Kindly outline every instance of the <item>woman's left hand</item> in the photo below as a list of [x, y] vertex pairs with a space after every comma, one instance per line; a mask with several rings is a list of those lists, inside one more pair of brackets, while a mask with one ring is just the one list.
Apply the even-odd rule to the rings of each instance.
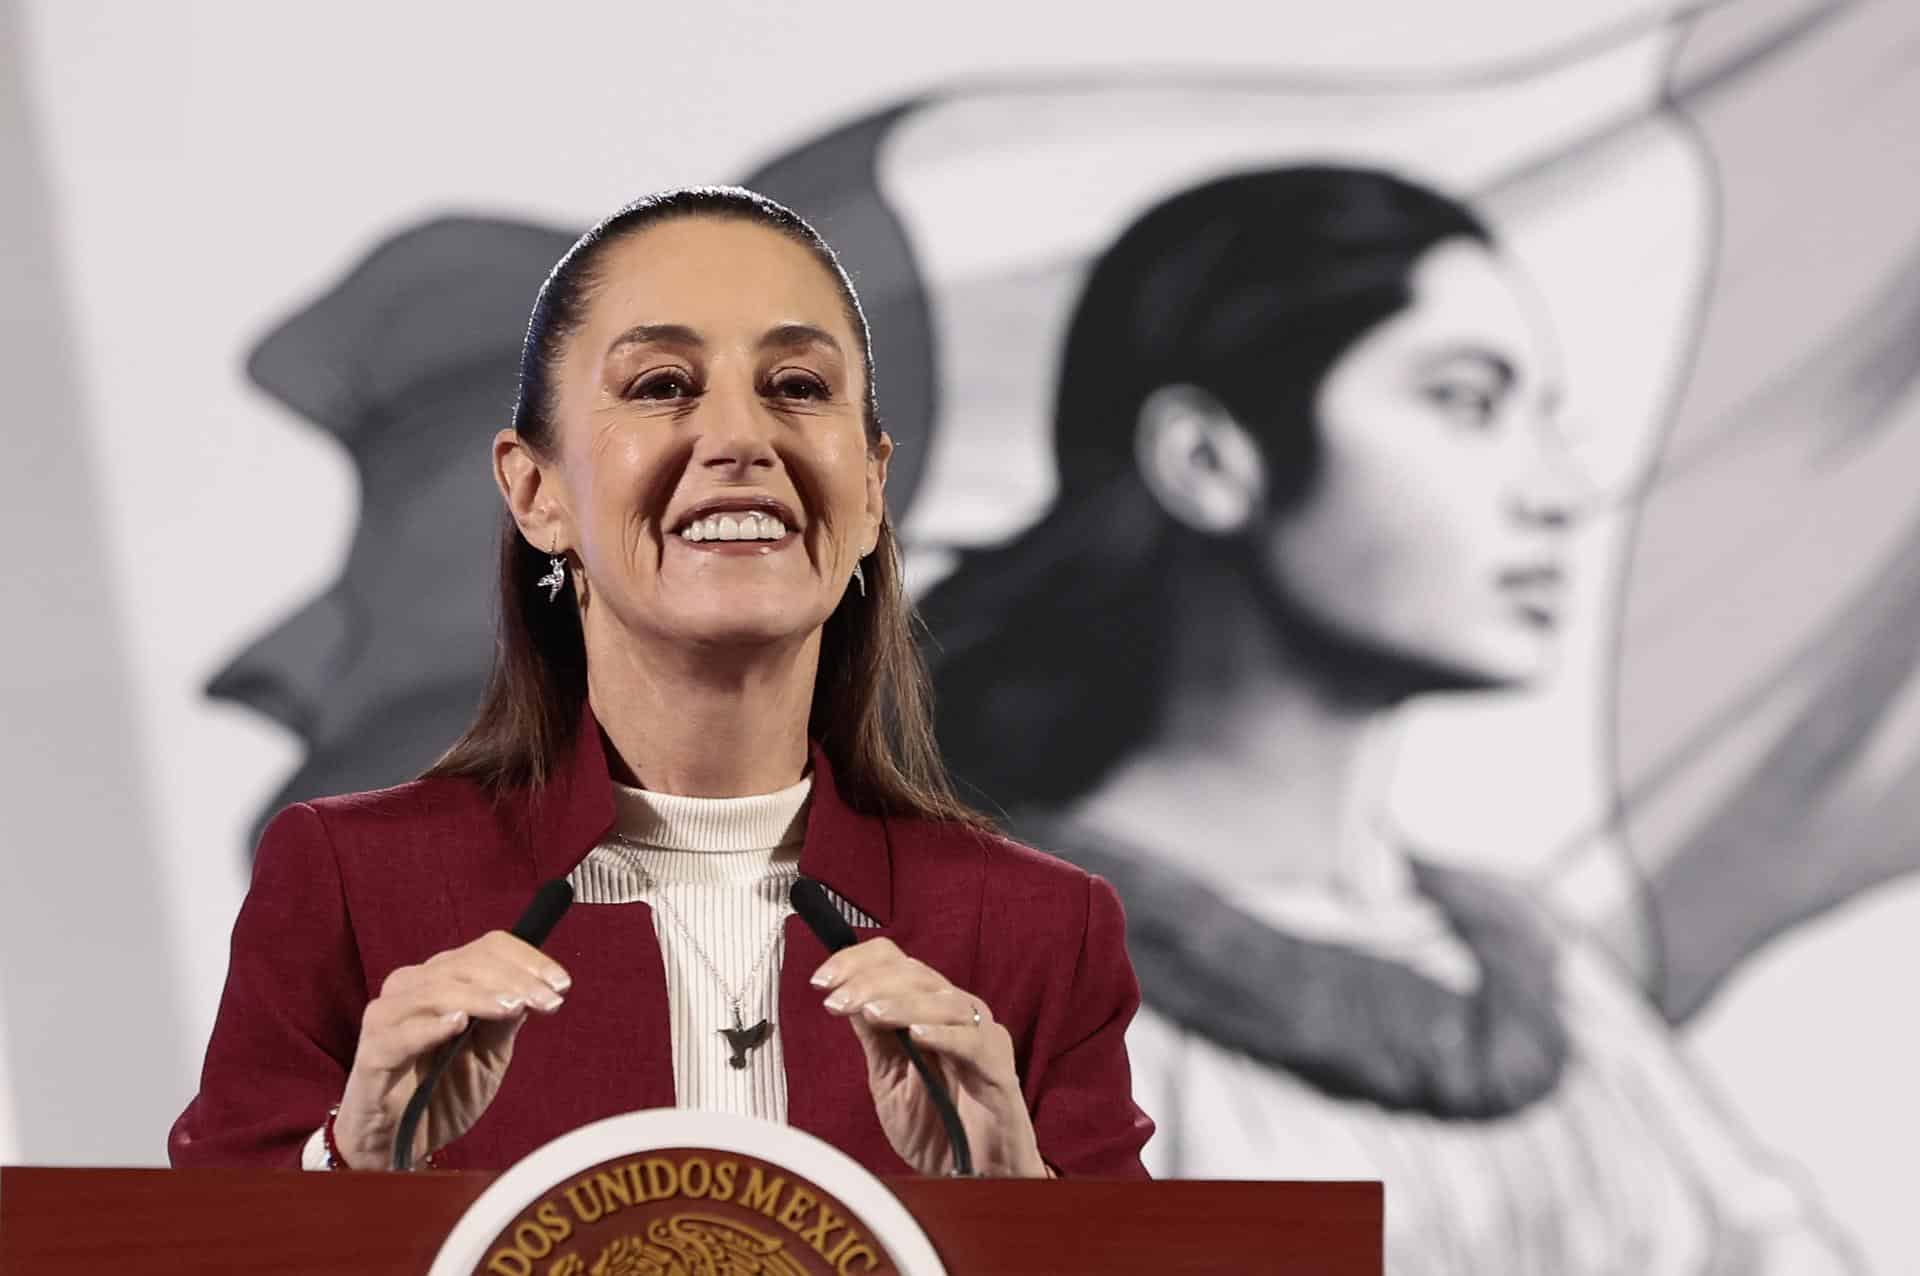
[[953, 1161], [945, 1130], [894, 1031], [905, 1027], [951, 1093], [969, 1140], [976, 1174], [1009, 1177], [1049, 1177], [1021, 1090], [1010, 1033], [996, 1021], [984, 1001], [954, 986], [936, 970], [906, 955], [888, 938], [874, 938], [840, 951], [823, 964], [812, 977], [813, 985], [827, 991], [826, 1009], [850, 1021], [866, 1055], [870, 1088], [882, 1126], [897, 1153], [920, 1172], [936, 1176], [952, 1172]]

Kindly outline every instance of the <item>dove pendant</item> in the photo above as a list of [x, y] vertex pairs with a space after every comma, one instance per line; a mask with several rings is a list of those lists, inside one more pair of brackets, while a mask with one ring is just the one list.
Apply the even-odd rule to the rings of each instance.
[[733, 1052], [728, 1066], [742, 1071], [748, 1067], [747, 1053], [765, 1042], [770, 1034], [770, 1023], [764, 1018], [751, 1027], [743, 1027], [740, 1004], [736, 999], [731, 1003], [733, 1027], [718, 1030], [726, 1039]]

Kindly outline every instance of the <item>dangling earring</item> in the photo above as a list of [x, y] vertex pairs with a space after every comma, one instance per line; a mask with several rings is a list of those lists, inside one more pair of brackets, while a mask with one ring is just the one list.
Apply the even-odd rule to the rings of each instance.
[[853, 570], [853, 578], [859, 590], [860, 595], [863, 599], [866, 595], [866, 591], [863, 570], [861, 564], [857, 561]]
[[553, 551], [557, 543], [557, 533], [549, 551], [551, 567], [549, 573], [536, 582], [538, 586], [548, 587], [548, 602], [554, 601], [566, 582], [566, 562]]

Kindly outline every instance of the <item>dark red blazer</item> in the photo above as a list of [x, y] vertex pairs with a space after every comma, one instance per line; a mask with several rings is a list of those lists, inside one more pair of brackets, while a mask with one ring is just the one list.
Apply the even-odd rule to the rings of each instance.
[[[601, 733], [589, 712], [563, 769], [540, 793], [491, 801], [470, 781], [435, 779], [287, 807], [267, 826], [233, 935], [228, 977], [196, 1096], [172, 1127], [169, 1155], [176, 1166], [298, 1166], [302, 1145], [342, 1095], [364, 1009], [391, 971], [513, 923], [539, 883], [568, 874], [611, 827], [615, 809]], [[880, 923], [859, 936], [883, 935], [984, 1000], [1013, 1036], [1023, 1088], [1044, 1158], [1063, 1174], [1144, 1177], [1139, 1153], [1153, 1126], [1132, 1101], [1123, 1034], [1139, 1003], [1117, 895], [1105, 882], [1053, 857], [957, 826], [858, 814], [842, 801], [819, 748], [800, 872], [823, 882]], [[446, 1168], [502, 1168], [556, 1136], [610, 1114], [675, 1105], [665, 975], [649, 907], [575, 904], [544, 946], [574, 978], [563, 1010], [525, 1025], [500, 1093], [477, 1126], [435, 1157]], [[877, 1173], [909, 1173], [880, 1128], [867, 1086], [863, 1053], [850, 1025], [829, 1015], [807, 979], [827, 953], [797, 917], [787, 920], [776, 1029], [783, 1037], [791, 1125], [822, 1137]]]

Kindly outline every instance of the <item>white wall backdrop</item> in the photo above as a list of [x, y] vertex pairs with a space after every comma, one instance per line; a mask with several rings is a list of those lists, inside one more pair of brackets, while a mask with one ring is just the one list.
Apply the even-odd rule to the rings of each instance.
[[[1720, 245], [1716, 180], [1689, 124], [1648, 116], [1678, 38], [1670, 4], [1616, 0], [1246, 5], [1219, 0], [1090, 9], [988, 0], [945, 12], [896, 3], [660, 6], [574, 0], [496, 14], [470, 5], [349, 2], [306, 8], [225, 1], [139, 5], [91, 0], [0, 0], [0, 306], [9, 465], [0, 752], [9, 821], [0, 854], [0, 1158], [39, 1163], [163, 1163], [167, 1126], [191, 1095], [224, 974], [227, 932], [245, 887], [248, 829], [304, 755], [298, 739], [252, 712], [206, 698], [205, 684], [238, 650], [334, 581], [359, 517], [358, 478], [345, 449], [249, 384], [241, 362], [260, 336], [394, 230], [438, 213], [469, 210], [576, 228], [637, 193], [681, 183], [727, 181], [859, 114], [934, 91], [954, 92], [893, 137], [882, 172], [936, 290], [952, 369], [998, 357], [968, 299], [977, 281], [1032, 272], [1040, 295], [1064, 299], [1089, 241], [1191, 164], [1196, 177], [1253, 158], [1323, 153], [1399, 166], [1477, 198], [1540, 280], [1568, 348], [1572, 397], [1618, 434], [1597, 442], [1627, 474], [1665, 426]], [[1913, 1270], [1899, 1132], [1920, 1126], [1920, 1046], [1902, 976], [1920, 960], [1920, 884], [1905, 880], [1862, 895], [1768, 944], [1682, 1029], [1687, 1049], [1741, 1123], [1801, 1169], [1880, 1272]], [[1395, 812], [1451, 853], [1524, 876], [1545, 871], [1526, 847], [1612, 855], [1597, 744], [1553, 724], [1596, 722], [1613, 707], [1598, 675], [1564, 680], [1527, 702], [1423, 706], [1398, 780]], [[1051, 494], [1041, 443], [1058, 312], [1037, 310], [1026, 397], [949, 371], [942, 419], [972, 421], [937, 442], [914, 525], [931, 542], [981, 541], [1030, 521]], [[1138, 119], [1095, 149], [1065, 111], [994, 86], [1151, 73], [1197, 81], [1277, 83], [1293, 94], [1241, 113], [1139, 97]], [[1587, 624], [1561, 658], [1573, 671], [1601, 669], [1631, 522], [1622, 504], [1585, 534]], [[1496, 762], [1531, 756], [1544, 730], [1564, 757], [1530, 786], [1447, 770], [1464, 740]], [[1044, 182], [1065, 161], [1090, 165], [1085, 205], [971, 200], [996, 182]], [[1547, 204], [1528, 167], [1600, 134], [1610, 138], [1561, 170]], [[1756, 0], [1745, 7], [1781, 32], [1824, 6]], [[1920, 171], [1920, 138], [1910, 115], [1883, 162]], [[1030, 459], [979, 476], [982, 433]], [[1550, 52], [1593, 47], [1566, 72], [1523, 72]], [[1582, 256], [1603, 221], [1615, 256]], [[1356, 97], [1300, 106], [1329, 85]]]

